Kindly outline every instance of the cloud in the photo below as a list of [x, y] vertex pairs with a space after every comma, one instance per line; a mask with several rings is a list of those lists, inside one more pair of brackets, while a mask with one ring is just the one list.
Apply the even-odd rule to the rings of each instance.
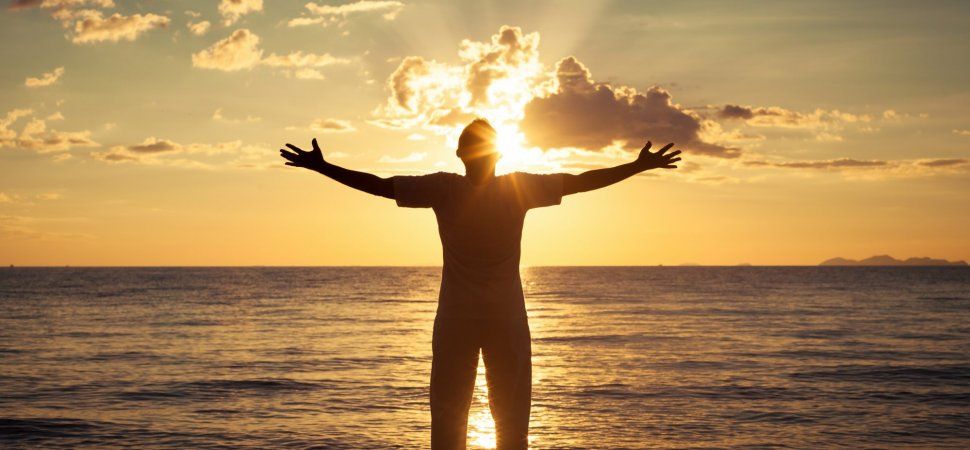
[[43, 87], [52, 85], [56, 83], [64, 73], [64, 67], [59, 67], [50, 72], [43, 73], [43, 75], [37, 78], [31, 77], [26, 78], [25, 82], [25, 86], [33, 88], [38, 87]]
[[404, 57], [386, 81], [389, 98], [373, 112], [376, 117], [371, 123], [380, 127], [413, 130], [422, 129], [454, 139], [464, 124], [476, 117], [485, 117], [495, 125], [504, 141], [501, 145], [543, 149], [570, 148], [600, 152], [617, 144], [627, 149], [639, 149], [648, 137], [658, 143], [672, 141], [692, 153], [732, 159], [741, 153], [740, 149], [708, 141], [702, 133], [709, 121], [673, 102], [670, 93], [660, 87], [652, 87], [641, 93], [634, 88], [595, 82], [588, 69], [573, 57], [564, 58], [551, 70], [539, 61], [539, 33], [524, 33], [518, 27], [502, 26], [497, 33], [484, 42], [464, 40], [459, 45], [460, 64], [449, 64], [414, 56]]
[[153, 29], [166, 28], [171, 20], [167, 17], [149, 13], [126, 16], [116, 13], [106, 18], [99, 12], [91, 12], [76, 22], [74, 28], [75, 34], [71, 41], [78, 44], [93, 43], [106, 41], [115, 42], [123, 40], [132, 41], [145, 32]]
[[225, 26], [231, 25], [240, 19], [244, 15], [263, 10], [263, 0], [221, 0], [218, 6], [218, 12], [222, 15]]
[[960, 136], [970, 136], [970, 130], [960, 129], [953, 129], [952, 132], [957, 135]]
[[887, 161], [879, 160], [859, 160], [848, 158], [840, 158], [842, 159], [826, 160], [800, 161], [779, 162], [757, 161], [745, 161], [744, 164], [750, 166], [802, 169], [825, 169], [858, 168], [883, 167], [890, 165]]
[[335, 133], [352, 132], [357, 130], [347, 121], [332, 119], [317, 119], [310, 124], [309, 128], [314, 131], [330, 133]]
[[204, 36], [209, 30], [212, 24], [208, 21], [202, 21], [198, 22], [191, 22], [187, 23], [187, 28], [193, 35], [198, 36]]
[[[237, 140], [211, 144], [199, 143], [181, 144], [170, 140], [153, 137], [149, 137], [140, 143], [114, 146], [107, 150], [89, 154], [92, 158], [110, 164], [132, 164], [213, 170], [229, 167], [242, 167], [244, 162], [249, 162], [268, 154], [263, 148], [243, 145], [242, 141]], [[227, 161], [222, 157], [226, 155], [232, 156], [236, 159]], [[246, 165], [256, 167], [253, 163]]]
[[131, 145], [127, 147], [127, 151], [136, 154], [154, 154], [159, 153], [179, 151], [181, 150], [181, 146], [171, 141], [162, 139], [158, 139], [154, 137], [149, 137], [140, 144]]
[[301, 17], [292, 19], [288, 22], [288, 26], [293, 27], [313, 25], [321, 25], [325, 26], [335, 23], [342, 23], [351, 15], [367, 13], [380, 13], [385, 20], [394, 20], [405, 5], [399, 1], [384, 1], [358, 0], [360, 1], [339, 5], [324, 5], [312, 3], [308, 3], [304, 6], [313, 17]]
[[58, 10], [92, 6], [94, 7], [111, 8], [115, 6], [113, 0], [13, 0], [8, 8], [15, 10], [27, 9], [37, 7], [44, 9], [56, 11]]
[[321, 54], [307, 53], [300, 51], [279, 55], [273, 53], [263, 59], [263, 50], [259, 48], [260, 40], [259, 36], [246, 29], [240, 29], [235, 31], [228, 37], [215, 43], [210, 47], [192, 55], [193, 65], [200, 68], [228, 71], [248, 70], [260, 65], [275, 68], [286, 76], [301, 79], [323, 79], [323, 74], [315, 69], [335, 65], [344, 65], [352, 63], [351, 59], [335, 57], [327, 53]]
[[217, 108], [212, 115], [212, 119], [219, 122], [234, 124], [241, 123], [253, 123], [260, 122], [263, 118], [255, 116], [248, 115], [244, 118], [228, 118], [222, 115], [222, 108]]
[[228, 37], [218, 41], [208, 48], [192, 55], [193, 66], [206, 69], [229, 71], [234, 71], [253, 68], [260, 63], [263, 52], [259, 47], [260, 38], [247, 29], [237, 29]]
[[387, 88], [390, 94], [386, 102], [375, 112], [378, 117], [373, 123], [378, 126], [390, 128], [408, 128], [421, 127], [440, 133], [453, 134], [471, 119], [479, 116], [488, 118], [495, 126], [511, 129], [521, 121], [524, 105], [545, 89], [543, 82], [550, 78], [538, 58], [538, 33], [523, 34], [520, 28], [504, 26], [486, 42], [463, 40], [459, 47], [460, 65], [446, 64], [416, 56], [409, 56], [403, 59], [387, 80]]
[[271, 54], [262, 60], [260, 64], [265, 66], [277, 68], [286, 76], [301, 79], [321, 80], [325, 78], [323, 74], [315, 69], [333, 65], [344, 65], [352, 63], [350, 59], [334, 57], [328, 53], [320, 54], [306, 53], [299, 51], [283, 55]]
[[25, 123], [19, 132], [11, 128], [19, 119], [33, 116], [33, 111], [29, 109], [15, 109], [7, 112], [5, 116], [0, 119], [0, 148], [18, 148], [32, 150], [41, 153], [59, 152], [78, 147], [97, 147], [101, 145], [91, 139], [91, 132], [86, 130], [80, 131], [61, 131], [47, 128], [47, 120], [58, 120], [64, 117], [57, 112], [46, 119], [33, 117]]
[[348, 121], [336, 119], [321, 119], [314, 119], [310, 124], [304, 127], [300, 126], [290, 126], [286, 127], [286, 130], [299, 130], [304, 129], [317, 132], [328, 133], [343, 133], [356, 131], [356, 128]]
[[[863, 114], [859, 115], [835, 110], [829, 110], [817, 109], [808, 113], [803, 113], [779, 107], [753, 107], [727, 104], [723, 106], [717, 113], [717, 117], [724, 119], [737, 119], [744, 120], [749, 125], [759, 127], [774, 127], [815, 130], [822, 129], [828, 129], [846, 123], [867, 123], [873, 120], [871, 116]], [[892, 117], [897, 117], [893, 110]]]
[[655, 86], [642, 93], [628, 87], [613, 87], [607, 84], [594, 82], [587, 68], [573, 57], [566, 57], [558, 63], [556, 74], [558, 89], [549, 95], [536, 98], [526, 105], [522, 128], [529, 142], [544, 148], [578, 147], [591, 150], [601, 149], [616, 141], [623, 141], [627, 149], [638, 149], [648, 137], [658, 143], [674, 142], [688, 152], [723, 158], [739, 157], [740, 150], [702, 141], [702, 119], [672, 102], [671, 95], [664, 89]]
[[850, 158], [840, 158], [842, 159], [821, 160], [775, 161], [757, 160], [745, 161], [744, 165], [751, 167], [770, 168], [789, 170], [801, 170], [807, 172], [820, 172], [833, 171], [840, 172], [848, 178], [871, 180], [882, 180], [894, 178], [906, 178], [942, 175], [964, 174], [970, 167], [970, 160], [963, 158], [903, 160], [861, 160]]
[[930, 167], [947, 167], [958, 166], [968, 164], [970, 160], [963, 158], [953, 158], [951, 159], [935, 159], [917, 161], [919, 165]]
[[419, 162], [423, 160], [427, 157], [427, 153], [419, 152], [414, 152], [406, 156], [397, 158], [386, 155], [381, 156], [378, 161], [380, 163], [389, 163], [394, 164]]
[[37, 7], [46, 11], [66, 29], [74, 31], [67, 36], [74, 44], [84, 44], [108, 41], [117, 42], [123, 40], [132, 41], [145, 32], [153, 29], [166, 28], [171, 20], [166, 16], [148, 13], [127, 16], [117, 13], [105, 17], [104, 12], [96, 8], [106, 9], [115, 7], [114, 0], [16, 0], [11, 3], [10, 9], [19, 10]]

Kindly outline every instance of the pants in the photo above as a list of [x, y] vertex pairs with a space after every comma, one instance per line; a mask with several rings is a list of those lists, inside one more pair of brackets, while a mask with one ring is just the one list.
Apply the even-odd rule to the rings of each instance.
[[465, 449], [469, 408], [472, 400], [480, 349], [485, 366], [490, 410], [495, 423], [497, 450], [526, 449], [531, 400], [531, 342], [527, 318], [487, 319], [439, 318], [435, 319], [432, 344], [433, 350], [430, 397], [432, 419], [431, 446], [433, 450]]

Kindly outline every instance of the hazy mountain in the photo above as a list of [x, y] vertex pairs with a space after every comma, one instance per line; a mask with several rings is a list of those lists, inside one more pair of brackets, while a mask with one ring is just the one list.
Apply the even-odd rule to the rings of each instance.
[[925, 257], [915, 257], [904, 260], [900, 260], [888, 255], [877, 255], [861, 260], [854, 260], [838, 257], [826, 260], [819, 264], [822, 266], [967, 266], [966, 261], [950, 261]]

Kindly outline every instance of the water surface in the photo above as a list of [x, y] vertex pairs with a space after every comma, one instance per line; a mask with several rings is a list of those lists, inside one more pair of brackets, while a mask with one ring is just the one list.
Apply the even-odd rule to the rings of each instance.
[[[737, 267], [523, 268], [533, 340], [534, 382], [532, 448], [777, 447], [968, 447], [970, 441], [970, 271], [965, 268]], [[426, 448], [429, 434], [427, 387], [430, 370], [430, 340], [440, 268], [11, 268], [0, 270], [0, 447], [175, 446], [189, 448]], [[489, 447], [493, 439], [483, 388], [477, 388], [469, 431], [471, 448]]]

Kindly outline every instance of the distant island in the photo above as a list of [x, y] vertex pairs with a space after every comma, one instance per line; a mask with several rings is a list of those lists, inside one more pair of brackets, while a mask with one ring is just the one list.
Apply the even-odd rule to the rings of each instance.
[[819, 264], [821, 266], [967, 266], [966, 261], [948, 261], [944, 259], [937, 259], [925, 257], [914, 257], [904, 260], [900, 260], [888, 255], [877, 255], [861, 260], [854, 260], [838, 257], [826, 260]]

